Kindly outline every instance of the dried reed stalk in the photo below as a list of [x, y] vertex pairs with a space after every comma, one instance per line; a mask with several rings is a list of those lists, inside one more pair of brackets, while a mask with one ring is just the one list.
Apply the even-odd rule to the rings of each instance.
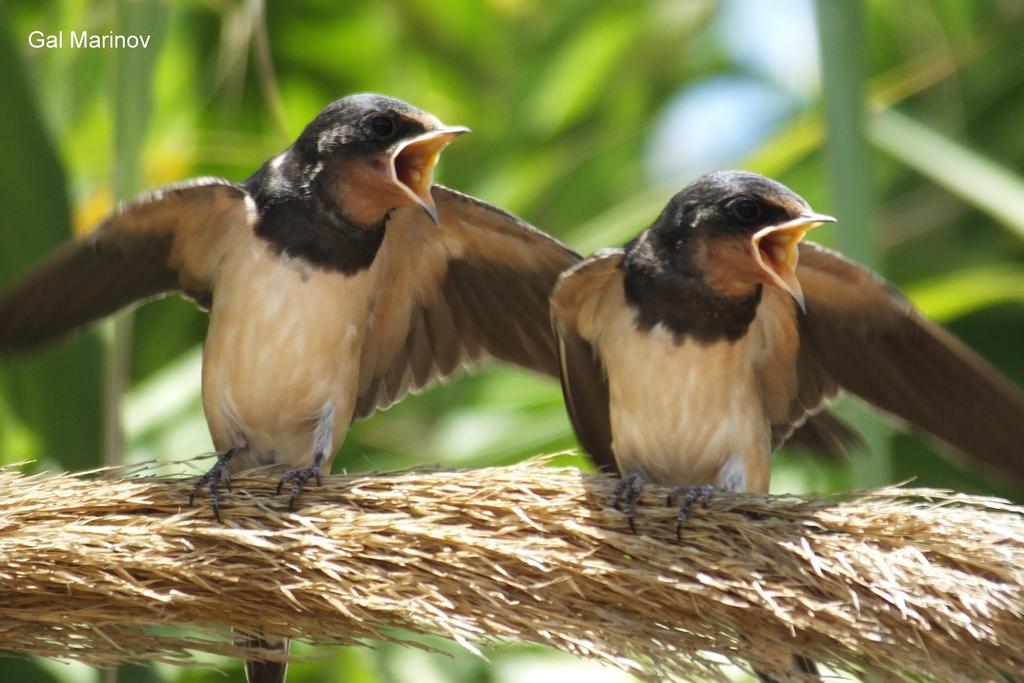
[[240, 477], [225, 498], [223, 525], [213, 521], [207, 503], [185, 508], [191, 480], [144, 478], [98, 479], [79, 476], [27, 476], [0, 469], [0, 646], [10, 651], [103, 664], [151, 659], [196, 666], [191, 650], [240, 655], [225, 626], [324, 643], [403, 638], [395, 629], [444, 635], [468, 646], [506, 641], [533, 642], [603, 661], [653, 680], [673, 675], [720, 680], [722, 658], [776, 670], [793, 650], [838, 669], [894, 680], [915, 674], [946, 681], [996, 681], [1001, 673], [1024, 675], [1024, 510], [1003, 501], [930, 490], [885, 489], [831, 498], [716, 495], [706, 510], [695, 509], [676, 543], [674, 510], [664, 507], [665, 490], [646, 490], [633, 535], [621, 513], [608, 506], [614, 479], [533, 464], [466, 471], [419, 471], [388, 475], [330, 477], [303, 493], [300, 514], [285, 513], [286, 496], [273, 496], [274, 479], [265, 475]]

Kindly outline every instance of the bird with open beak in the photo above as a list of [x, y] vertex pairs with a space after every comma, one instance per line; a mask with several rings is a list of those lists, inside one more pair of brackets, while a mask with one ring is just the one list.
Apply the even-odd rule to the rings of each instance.
[[[290, 485], [289, 507], [294, 508], [305, 482], [327, 472], [351, 422], [473, 362], [490, 357], [555, 377], [559, 371], [554, 337], [549, 324], [548, 297], [559, 273], [580, 259], [567, 247], [509, 214], [476, 199], [431, 183], [441, 150], [468, 129], [443, 125], [436, 117], [396, 99], [371, 93], [340, 98], [318, 114], [291, 146], [269, 160], [243, 184], [206, 177], [162, 188], [118, 209], [91, 236], [61, 248], [0, 293], [0, 354], [26, 349], [61, 336], [135, 302], [177, 290], [210, 310], [202, 373], [203, 407], [219, 459], [195, 484], [193, 496], [206, 489], [215, 515], [220, 516], [219, 486], [230, 487], [230, 473], [266, 464], [286, 468], [278, 486]], [[251, 661], [246, 667], [250, 681], [283, 681], [284, 664]]]
[[[814, 212], [803, 199], [777, 182], [752, 173], [729, 171], [702, 175], [673, 197], [656, 222], [623, 248], [600, 251], [562, 275], [552, 296], [553, 325], [559, 338], [562, 385], [568, 412], [579, 442], [603, 469], [624, 475], [615, 500], [631, 521], [644, 481], [674, 488], [668, 504], [679, 505], [677, 533], [693, 503], [706, 499], [713, 487], [734, 491], [767, 492], [772, 453], [808, 421], [818, 420], [826, 403], [844, 389], [945, 442], [957, 452], [1003, 475], [1024, 481], [1024, 393], [971, 350], [914, 311], [906, 299], [875, 274], [836, 253], [802, 240], [809, 230], [834, 218]], [[799, 657], [773, 673], [757, 672], [764, 680], [813, 674], [813, 663]]]

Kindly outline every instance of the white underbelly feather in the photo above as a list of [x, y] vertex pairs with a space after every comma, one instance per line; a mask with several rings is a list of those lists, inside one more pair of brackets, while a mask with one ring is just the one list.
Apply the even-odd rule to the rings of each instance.
[[657, 328], [644, 334], [628, 329], [629, 344], [614, 344], [602, 352], [608, 371], [614, 453], [624, 473], [636, 472], [652, 482], [668, 485], [722, 484], [727, 463], [751, 457], [766, 457], [770, 452], [770, 430], [760, 405], [760, 397], [754, 374], [744, 363], [748, 362], [743, 343], [703, 345], [689, 339], [676, 346], [672, 334], [663, 329]]
[[347, 279], [341, 274], [298, 268], [266, 253], [242, 263], [233, 264], [220, 276], [238, 283], [220, 283], [214, 299], [204, 354], [203, 391], [204, 406], [216, 446], [222, 450], [241, 436], [249, 449], [243, 464], [254, 465], [281, 463], [291, 466], [309, 463], [318, 422], [327, 407], [336, 408], [335, 449], [343, 437], [352, 411], [358, 379], [358, 362], [367, 301], [361, 290], [367, 271]]

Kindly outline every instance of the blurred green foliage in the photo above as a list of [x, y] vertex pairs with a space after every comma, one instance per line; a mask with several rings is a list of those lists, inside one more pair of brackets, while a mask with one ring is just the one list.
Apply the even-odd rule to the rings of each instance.
[[[1023, 1], [968, 3], [951, 0], [853, 3], [849, 0], [653, 0], [649, 2], [516, 0], [332, 2], [313, 0], [262, 4], [244, 0], [141, 1], [9, 0], [0, 7], [0, 284], [8, 280], [54, 245], [95, 225], [118, 197], [152, 185], [207, 173], [241, 181], [289, 142], [325, 103], [348, 92], [371, 90], [395, 95], [475, 132], [445, 152], [438, 180], [508, 208], [584, 252], [624, 242], [646, 225], [687, 178], [709, 166], [741, 166], [773, 175], [845, 222], [814, 237], [849, 249], [878, 266], [922, 307], [1021, 383], [1024, 373], [1024, 183], [1017, 171], [1024, 161]], [[556, 384], [504, 368], [492, 367], [429, 390], [355, 426], [343, 448], [335, 470], [391, 469], [421, 462], [480, 467], [574, 446]], [[101, 462], [104, 339], [93, 331], [57, 348], [0, 363], [0, 463], [34, 459], [38, 468], [79, 470]], [[206, 318], [180, 299], [167, 299], [140, 309], [133, 317], [134, 332], [122, 411], [129, 460], [179, 460], [211, 450], [199, 402], [199, 356]], [[628, 678], [547, 652], [511, 646], [493, 653], [489, 664], [447, 645], [451, 658], [385, 645], [375, 649], [341, 650], [291, 668], [291, 681], [492, 681], [496, 683], [565, 677], [619, 682]], [[776, 491], [833, 490], [916, 477], [917, 483], [1020, 496], [1019, 492], [953, 464], [913, 437], [881, 430], [882, 446], [855, 468], [782, 453], [773, 472]], [[147, 51], [30, 49], [31, 30], [105, 32], [127, 26], [155, 37]], [[100, 675], [90, 669], [34, 660], [0, 660], [0, 681], [93, 681]], [[122, 668], [120, 681], [222, 681], [220, 673], [156, 666]], [[732, 115], [682, 126], [674, 111], [713, 111], [697, 94], [717, 87]], [[737, 82], [771, 97], [748, 101], [729, 94]], [[818, 71], [813, 31], [820, 31], [823, 71]], [[237, 662], [215, 661], [238, 680]], [[811, 36], [793, 32], [809, 19]]]

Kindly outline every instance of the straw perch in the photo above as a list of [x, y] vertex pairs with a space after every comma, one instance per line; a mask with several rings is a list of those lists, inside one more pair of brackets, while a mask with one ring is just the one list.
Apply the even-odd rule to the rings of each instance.
[[614, 479], [533, 464], [466, 471], [416, 471], [390, 475], [332, 476], [303, 493], [300, 514], [285, 513], [286, 496], [273, 496], [274, 477], [240, 476], [223, 507], [224, 525], [214, 521], [206, 504], [186, 507], [191, 480], [142, 478], [111, 480], [68, 475], [35, 477], [0, 469], [0, 647], [10, 651], [103, 664], [154, 659], [195, 666], [194, 650], [239, 655], [226, 626], [320, 643], [409, 638], [409, 632], [444, 635], [472, 647], [510, 641], [539, 643], [618, 666], [651, 681], [672, 675], [719, 679], [722, 658], [775, 670], [795, 651], [834, 668], [889, 679], [918, 675], [946, 681], [999, 681], [1001, 673], [1024, 676], [1024, 510], [1002, 501], [929, 490], [886, 489], [830, 498], [715, 495], [707, 509], [693, 510], [680, 543], [675, 540], [675, 510], [664, 507], [664, 489], [647, 488], [632, 535], [622, 514], [608, 506]]

